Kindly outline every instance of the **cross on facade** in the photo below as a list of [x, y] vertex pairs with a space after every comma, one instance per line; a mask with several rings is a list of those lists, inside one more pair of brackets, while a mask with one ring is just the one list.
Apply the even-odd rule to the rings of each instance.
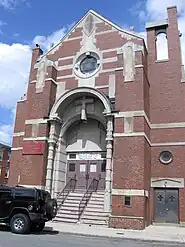
[[163, 197], [164, 196], [160, 195], [158, 197], [159, 201], [162, 201]]
[[87, 121], [87, 112], [86, 108], [87, 104], [91, 104], [95, 101], [91, 98], [87, 99], [84, 95], [83, 98], [75, 101], [75, 106], [81, 105], [81, 120], [83, 121]]
[[175, 197], [174, 196], [170, 196], [169, 199], [172, 201], [170, 202], [174, 202], [175, 201]]

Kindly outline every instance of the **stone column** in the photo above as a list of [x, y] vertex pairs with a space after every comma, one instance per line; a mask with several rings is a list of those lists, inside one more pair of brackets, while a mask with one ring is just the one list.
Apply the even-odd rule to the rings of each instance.
[[49, 133], [48, 148], [48, 158], [47, 165], [46, 182], [46, 190], [48, 190], [51, 194], [52, 190], [52, 184], [53, 170], [54, 158], [56, 142], [55, 133], [56, 129], [56, 125], [55, 121], [51, 121], [50, 134]]
[[112, 116], [109, 116], [107, 120], [107, 135], [106, 139], [107, 143], [106, 149], [107, 147], [106, 164], [106, 171], [105, 188], [104, 206], [104, 211], [106, 212], [110, 212], [111, 210], [111, 192], [112, 174], [112, 157], [113, 139], [113, 121]]
[[66, 180], [66, 159], [67, 161], [66, 152], [66, 145], [65, 141], [63, 137], [59, 136], [58, 142], [58, 146], [56, 152], [56, 158], [54, 167], [53, 182], [53, 187], [52, 185], [53, 190], [53, 194], [56, 198], [58, 192], [59, 192], [64, 188]]

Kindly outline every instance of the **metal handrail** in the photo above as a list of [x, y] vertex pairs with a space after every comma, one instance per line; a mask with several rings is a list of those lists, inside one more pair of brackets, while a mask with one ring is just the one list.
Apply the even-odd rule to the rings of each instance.
[[97, 191], [99, 180], [95, 179], [93, 179], [86, 191], [83, 196], [80, 202], [79, 207], [78, 216], [78, 220], [79, 220], [84, 211], [85, 208], [91, 197], [92, 193]]
[[67, 197], [69, 194], [69, 193], [74, 191], [76, 187], [76, 182], [77, 182], [76, 178], [71, 178], [67, 183], [63, 189], [61, 190], [57, 196], [56, 200], [57, 199], [58, 202], [58, 199], [62, 197], [62, 199], [59, 205], [58, 206], [58, 211], [59, 209], [64, 202]]

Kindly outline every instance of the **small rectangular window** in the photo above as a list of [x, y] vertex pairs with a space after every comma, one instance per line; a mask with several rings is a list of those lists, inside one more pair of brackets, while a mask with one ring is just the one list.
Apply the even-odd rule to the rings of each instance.
[[125, 196], [124, 199], [124, 205], [130, 207], [131, 205], [131, 197], [129, 196]]
[[9, 166], [7, 166], [6, 169], [5, 174], [5, 178], [8, 179], [9, 175]]
[[69, 156], [70, 159], [76, 159], [76, 154], [74, 153], [70, 153]]
[[74, 172], [75, 170], [75, 164], [74, 163], [70, 163], [69, 166], [69, 172]]
[[8, 155], [8, 161], [10, 161], [10, 156], [11, 154], [9, 150]]
[[3, 151], [0, 151], [0, 161], [4, 160], [3, 159]]

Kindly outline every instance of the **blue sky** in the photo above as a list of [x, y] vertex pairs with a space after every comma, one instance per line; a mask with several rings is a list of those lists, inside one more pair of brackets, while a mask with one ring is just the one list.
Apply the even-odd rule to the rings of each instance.
[[[40, 1], [36, 0], [31, 0], [27, 4], [21, 3], [17, 4], [16, 8], [9, 10], [6, 8], [0, 8], [0, 18], [8, 24], [2, 28], [4, 33], [3, 36], [3, 41], [10, 43], [13, 42], [21, 42], [25, 43], [31, 40], [38, 34], [44, 35], [48, 35], [53, 31], [77, 21], [90, 9], [92, 9], [100, 13], [104, 16], [107, 17], [118, 24], [122, 25], [127, 24], [136, 26], [139, 30], [138, 19], [136, 15], [133, 19], [130, 9], [138, 2], [134, 0], [127, 1], [119, 0], [112, 1], [100, 0], [87, 1], [83, 0], [76, 1], [70, 0], [66, 1], [56, 0], [53, 1], [49, 0]], [[19, 36], [14, 36], [15, 34], [19, 34]]]
[[177, 5], [180, 13], [180, 22], [181, 32], [185, 32], [185, 7], [184, 0], [155, 0], [132, 0], [128, 1], [124, 0], [95, 0], [91, 1], [79, 0], [78, 1], [70, 0], [66, 1], [58, 0], [0, 0], [0, 82], [0, 140], [11, 144], [16, 102], [24, 94], [27, 85], [31, 53], [31, 49], [36, 42], [40, 43], [42, 48], [47, 49], [51, 43], [55, 43], [62, 38], [69, 26], [73, 23], [77, 22], [89, 9], [93, 9], [118, 25], [127, 28], [134, 26], [136, 31], [140, 33], [144, 31], [145, 22], [155, 19], [162, 19], [166, 17], [166, 7], [170, 5]]

